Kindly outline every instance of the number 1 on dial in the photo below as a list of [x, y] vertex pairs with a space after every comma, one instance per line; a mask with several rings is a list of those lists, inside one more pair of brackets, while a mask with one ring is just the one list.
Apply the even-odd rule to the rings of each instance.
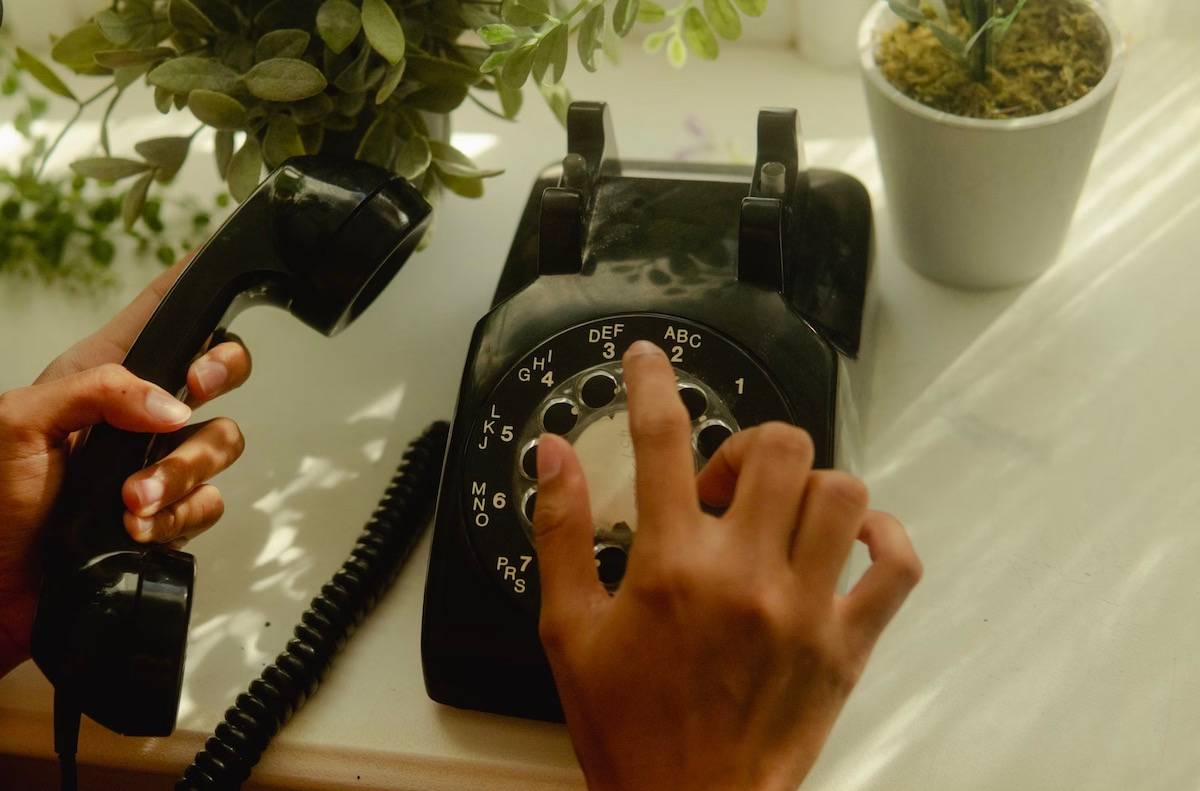
[[735, 381], [737, 388], [737, 393], [740, 395], [744, 394], [745, 378], [740, 378]]

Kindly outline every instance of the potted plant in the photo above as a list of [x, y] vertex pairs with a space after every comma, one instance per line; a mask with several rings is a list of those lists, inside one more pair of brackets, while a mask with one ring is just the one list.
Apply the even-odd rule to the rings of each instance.
[[871, 121], [900, 254], [916, 270], [941, 283], [968, 288], [1003, 288], [1029, 282], [1051, 266], [1061, 249], [1123, 68], [1123, 39], [1107, 11], [1093, 0], [936, 0], [880, 0], [868, 12], [859, 31], [860, 62]]
[[[127, 229], [143, 220], [148, 195], [155, 182], [170, 182], [182, 167], [197, 134], [215, 129], [216, 167], [235, 199], [243, 201], [258, 184], [263, 172], [298, 154], [329, 153], [373, 162], [415, 182], [431, 200], [444, 188], [471, 198], [483, 194], [483, 179], [500, 171], [482, 169], [450, 144], [445, 118], [467, 100], [507, 120], [518, 115], [526, 82], [534, 80], [554, 112], [563, 118], [570, 99], [562, 82], [572, 37], [582, 66], [594, 71], [601, 50], [616, 61], [616, 40], [628, 34], [638, 20], [659, 27], [646, 36], [646, 48], [665, 51], [672, 65], [682, 66], [690, 52], [707, 60], [718, 56], [718, 38], [733, 39], [741, 34], [741, 15], [759, 16], [767, 0], [703, 0], [683, 0], [669, 9], [650, 0], [534, 0], [406, 2], [399, 0], [117, 0], [55, 41], [50, 54], [57, 66], [102, 80], [91, 93], [76, 93], [50, 65], [22, 47], [16, 50], [16, 64], [49, 91], [77, 106], [68, 128], [87, 111], [99, 115], [99, 154], [71, 163], [76, 174], [109, 183], [125, 183], [122, 212]], [[151, 91], [161, 113], [191, 113], [196, 129], [189, 135], [140, 140], [132, 152], [118, 151], [109, 136], [109, 120], [123, 96], [141, 84]], [[40, 153], [39, 174], [67, 129]]]

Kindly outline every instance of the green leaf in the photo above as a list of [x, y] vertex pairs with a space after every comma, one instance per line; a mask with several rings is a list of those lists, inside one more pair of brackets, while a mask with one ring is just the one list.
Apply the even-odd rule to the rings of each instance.
[[317, 13], [317, 30], [329, 49], [338, 54], [344, 51], [356, 38], [362, 26], [362, 20], [359, 8], [347, 0], [325, 0]]
[[151, 171], [143, 174], [136, 180], [124, 197], [122, 203], [122, 217], [125, 230], [130, 231], [142, 213], [151, 183], [156, 175]]
[[211, 19], [190, 0], [169, 0], [167, 8], [167, 17], [172, 26], [178, 31], [203, 37], [218, 33], [217, 28]]
[[395, 158], [394, 169], [401, 177], [414, 181], [426, 171], [430, 165], [432, 160], [431, 148], [427, 140], [422, 135], [412, 135], [399, 147]]
[[78, 175], [103, 181], [118, 181], [151, 170], [152, 166], [145, 162], [122, 158], [101, 157], [81, 159], [71, 163], [70, 167]]
[[399, 63], [389, 66], [385, 74], [382, 82], [376, 94], [375, 101], [376, 105], [381, 105], [389, 99], [402, 80], [406, 70], [407, 60], [401, 60]]
[[639, 0], [618, 0], [614, 9], [612, 19], [612, 26], [618, 36], [625, 37], [631, 30], [638, 18], [640, 9]]
[[603, 32], [605, 21], [603, 5], [598, 5], [591, 9], [578, 29], [577, 47], [580, 60], [585, 69], [590, 72], [596, 72], [595, 53], [601, 44], [600, 38]]
[[890, 9], [895, 15], [908, 22], [918, 24], [923, 24], [928, 21], [925, 16], [918, 6], [909, 4], [906, 0], [888, 0], [888, 5]]
[[569, 107], [572, 100], [570, 92], [563, 83], [552, 86], [538, 86], [544, 100], [561, 125], [565, 127]]
[[96, 64], [94, 55], [100, 51], [112, 50], [114, 46], [104, 35], [98, 25], [89, 22], [71, 31], [58, 40], [51, 51], [52, 59], [78, 73], [104, 73]]
[[255, 50], [255, 61], [259, 62], [276, 58], [298, 58], [305, 53], [311, 40], [311, 36], [308, 32], [297, 29], [286, 29], [268, 32], [258, 40]]
[[530, 73], [535, 52], [535, 45], [524, 45], [515, 51], [503, 66], [500, 75], [500, 79], [511, 88], [518, 89], [525, 83]]
[[474, 85], [482, 79], [478, 70], [465, 64], [440, 58], [433, 58], [412, 54], [407, 59], [408, 63], [407, 72], [408, 77], [418, 82], [428, 85], [457, 85], [461, 84]]
[[327, 94], [321, 93], [307, 99], [296, 102], [290, 103], [288, 110], [298, 125], [305, 126], [321, 122], [334, 110], [334, 102]]
[[929, 24], [927, 26], [930, 30], [939, 40], [942, 44], [952, 55], [960, 60], [964, 60], [968, 52], [968, 46], [962, 39], [955, 34], [938, 26], [940, 25]]
[[483, 62], [480, 67], [481, 74], [489, 74], [501, 68], [516, 51], [515, 49], [493, 51]]
[[685, 12], [683, 20], [683, 34], [689, 49], [695, 52], [701, 59], [712, 60], [717, 59], [719, 52], [719, 46], [711, 28], [700, 11], [693, 6]]
[[751, 17], [757, 17], [762, 15], [766, 10], [768, 0], [733, 0], [742, 13]]
[[397, 141], [394, 123], [390, 115], [382, 112], [372, 123], [363, 136], [355, 154], [355, 158], [364, 161], [386, 168], [390, 167], [394, 156]]
[[166, 61], [155, 68], [147, 75], [150, 84], [160, 87], [174, 94], [186, 94], [195, 89], [203, 89], [226, 93], [234, 92], [238, 83], [238, 74], [215, 59], [192, 56], [181, 56]]
[[997, 46], [1006, 37], [1013, 23], [1026, 4], [1027, 0], [1018, 0], [1008, 15], [997, 17], [998, 21], [992, 34], [992, 40]]
[[496, 80], [496, 87], [501, 104], [501, 108], [505, 117], [511, 119], [516, 117], [523, 103], [523, 91], [519, 88], [515, 89], [508, 86], [501, 80]]
[[201, 89], [191, 91], [188, 100], [188, 107], [196, 118], [205, 124], [221, 131], [234, 131], [242, 129], [246, 125], [247, 109], [243, 104], [227, 94]]
[[256, 64], [245, 76], [243, 81], [250, 93], [256, 97], [267, 101], [292, 102], [307, 98], [322, 92], [327, 86], [326, 78], [317, 68], [303, 60], [284, 58], [276, 58]]
[[148, 66], [175, 54], [175, 50], [168, 47], [155, 47], [139, 50], [108, 50], [96, 52], [93, 58], [97, 64], [106, 68], [115, 69], [137, 66]]
[[72, 100], [77, 101], [76, 97], [67, 85], [46, 65], [40, 60], [19, 46], [16, 51], [19, 65], [25, 70], [45, 88], [58, 96]]
[[562, 79], [565, 69], [568, 56], [568, 27], [565, 23], [556, 26], [547, 33], [537, 45], [533, 62], [532, 70], [538, 82], [553, 84], [558, 82]]
[[654, 54], [661, 51], [668, 38], [673, 34], [670, 30], [664, 30], [651, 33], [647, 35], [643, 42], [643, 49], [648, 53]]
[[160, 113], [165, 114], [169, 113], [173, 102], [173, 97], [171, 93], [164, 88], [156, 86], [154, 89], [154, 100], [156, 107]]
[[152, 18], [127, 12], [123, 15], [111, 9], [107, 9], [100, 12], [95, 16], [94, 21], [100, 28], [104, 36], [115, 45], [119, 47], [129, 45], [140, 30], [148, 24], [152, 24]]
[[441, 172], [449, 175], [467, 179], [492, 177], [501, 174], [504, 170], [487, 170], [478, 168], [471, 159], [454, 147], [439, 140], [430, 139], [429, 144], [434, 165]]
[[304, 155], [305, 151], [297, 124], [289, 117], [285, 115], [275, 115], [269, 122], [262, 149], [263, 158], [269, 168], [273, 169], [278, 167], [291, 157]]
[[718, 35], [727, 40], [736, 40], [742, 35], [742, 24], [739, 15], [729, 0], [704, 0], [704, 13], [709, 23]]
[[667, 46], [667, 55], [669, 63], [676, 68], [681, 68], [685, 65], [687, 58], [687, 48], [683, 41], [679, 35], [672, 35]]
[[191, 141], [191, 137], [181, 136], [175, 136], [152, 139], [140, 142], [135, 145], [135, 150], [149, 163], [161, 171], [161, 175], [167, 178], [172, 177], [179, 171], [187, 157]]
[[482, 40], [490, 46], [495, 46], [513, 41], [516, 37], [516, 32], [511, 25], [504, 24], [490, 24], [484, 26], [477, 31]]
[[350, 63], [338, 73], [334, 80], [334, 84], [341, 92], [349, 94], [360, 93], [366, 89], [367, 70], [373, 50], [368, 42], [364, 42], [360, 45], [358, 53]]
[[406, 45], [404, 31], [392, 10], [385, 0], [364, 0], [362, 10], [362, 22], [365, 33], [373, 48], [391, 64], [396, 64], [404, 57]]
[[648, 24], [653, 24], [659, 22], [665, 18], [665, 9], [660, 5], [652, 0], [641, 0], [637, 16], [637, 21]]
[[231, 194], [240, 204], [250, 197], [260, 182], [261, 173], [263, 162], [261, 148], [256, 138], [252, 135], [248, 135], [246, 140], [233, 156], [230, 163], [227, 179]]
[[548, 6], [546, 2], [539, 2], [539, 0], [503, 0], [501, 7], [501, 17], [504, 22], [519, 27], [537, 27], [546, 21], [548, 16]]
[[214, 144], [215, 158], [218, 174], [221, 180], [225, 180], [228, 174], [233, 153], [235, 140], [233, 131], [218, 131], [215, 136]]
[[405, 97], [405, 106], [434, 113], [448, 113], [456, 109], [465, 100], [470, 86], [460, 85], [458, 86], [427, 86]]
[[434, 170], [437, 174], [439, 180], [451, 191], [463, 197], [470, 198], [478, 198], [484, 195], [484, 186], [481, 178], [467, 178], [455, 176], [443, 172], [435, 166]]

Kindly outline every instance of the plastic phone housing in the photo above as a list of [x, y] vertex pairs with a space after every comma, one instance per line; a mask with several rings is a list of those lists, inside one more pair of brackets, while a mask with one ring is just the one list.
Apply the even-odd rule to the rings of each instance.
[[[531, 438], [553, 426], [578, 446], [584, 431], [620, 414], [620, 354], [641, 337], [663, 345], [696, 407], [696, 457], [699, 465], [712, 444], [703, 438], [707, 427], [721, 434], [773, 418], [806, 427], [814, 439], [818, 466], [834, 466], [847, 414], [838, 404], [846, 366], [860, 351], [871, 259], [871, 205], [865, 187], [846, 174], [804, 167], [796, 110], [766, 109], [758, 117], [758, 159], [754, 167], [622, 160], [617, 156], [607, 108], [601, 103], [577, 102], [568, 111], [568, 156], [539, 175], [521, 218], [489, 312], [476, 326], [465, 365], [441, 487], [424, 605], [422, 652], [427, 691], [433, 699], [451, 706], [553, 721], [563, 715], [538, 634], [538, 567], [529, 534], [528, 505], [537, 488], [528, 471]], [[597, 527], [597, 569], [611, 590], [619, 584], [620, 552], [629, 546], [618, 525]]]

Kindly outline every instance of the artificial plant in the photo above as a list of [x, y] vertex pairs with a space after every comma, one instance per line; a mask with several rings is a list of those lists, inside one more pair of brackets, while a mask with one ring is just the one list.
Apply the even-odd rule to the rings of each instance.
[[[888, 0], [889, 7], [896, 15], [909, 22], [927, 27], [951, 54], [968, 68], [971, 78], [979, 82], [986, 81], [997, 50], [1010, 30], [1014, 22], [1026, 4], [1027, 0], [1016, 0], [1006, 11], [999, 0]], [[964, 38], [958, 33], [950, 15], [951, 10], [957, 11], [967, 23], [968, 37]]]
[[[669, 9], [649, 0], [580, 0], [569, 5], [553, 0], [435, 0], [116, 0], [86, 23], [55, 41], [51, 59], [77, 73], [104, 79], [102, 87], [82, 99], [49, 66], [24, 50], [17, 51], [22, 66], [49, 90], [78, 105], [73, 122], [91, 105], [103, 103], [98, 140], [104, 154], [71, 163], [77, 174], [110, 182], [130, 180], [123, 214], [132, 225], [154, 182], [169, 182], [184, 164], [195, 136], [208, 127], [216, 129], [216, 166], [236, 200], [244, 200], [259, 182], [264, 164], [271, 169], [293, 155], [329, 152], [373, 162], [413, 181], [431, 198], [444, 187], [469, 198], [482, 194], [482, 179], [498, 172], [481, 169], [429, 126], [431, 117], [450, 112], [469, 100], [502, 117], [515, 118], [522, 104], [522, 87], [532, 76], [553, 110], [562, 118], [570, 99], [562, 82], [572, 37], [584, 68], [594, 69], [600, 49], [615, 57], [615, 39], [628, 34], [637, 19], [662, 26], [647, 36], [647, 49], [666, 49], [670, 62], [681, 66], [690, 50], [707, 59], [718, 56], [717, 36], [732, 39], [741, 35], [740, 14], [761, 15], [767, 0], [683, 0]], [[160, 112], [189, 112], [197, 121], [193, 134], [140, 141], [134, 147], [137, 158], [113, 154], [108, 124], [121, 98], [141, 81], [151, 89]], [[55, 152], [57, 140], [43, 153], [42, 164]]]

